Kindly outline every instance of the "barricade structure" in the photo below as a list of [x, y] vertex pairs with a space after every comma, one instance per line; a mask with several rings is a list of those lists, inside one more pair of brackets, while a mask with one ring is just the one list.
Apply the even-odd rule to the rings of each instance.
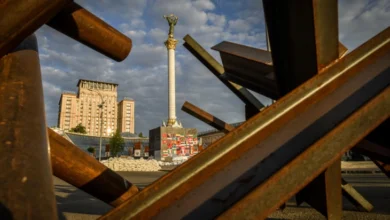
[[[338, 42], [338, 21], [337, 0], [263, 0], [264, 11], [271, 52], [223, 41], [212, 48], [220, 52], [223, 65], [219, 63], [190, 36], [184, 37], [184, 46], [236, 95], [244, 102], [246, 121], [236, 128], [186, 101], [182, 109], [227, 134], [180, 166], [141, 191], [135, 186], [50, 129], [46, 128], [42, 85], [37, 42], [33, 33], [41, 26], [45, 24], [117, 61], [125, 60], [131, 49], [131, 40], [71, 0], [45, 0], [17, 1], [5, 0], [1, 5], [0, 36], [0, 150], [1, 155], [0, 166], [4, 168], [0, 174], [0, 200], [4, 218], [25, 219], [57, 219], [57, 214], [52, 174], [103, 201], [115, 207], [99, 219], [264, 219], [295, 195], [298, 204], [306, 202], [329, 219], [342, 219], [342, 195], [346, 196], [359, 210], [370, 211], [373, 206], [341, 177], [340, 158], [346, 151], [353, 149], [371, 158], [386, 175], [390, 174], [389, 139], [385, 137], [390, 125], [390, 27], [384, 30], [347, 55], [345, 46]], [[248, 88], [277, 101], [266, 107], [251, 94]]]

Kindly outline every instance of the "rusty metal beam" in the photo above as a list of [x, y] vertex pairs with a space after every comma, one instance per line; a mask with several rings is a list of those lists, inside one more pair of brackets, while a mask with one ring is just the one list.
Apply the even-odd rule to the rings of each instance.
[[[249, 105], [245, 105], [245, 119], [248, 120], [257, 114], [258, 114], [258, 110], [253, 108], [253, 107]], [[267, 107], [265, 107], [261, 110], [263, 110]]]
[[1, 17], [0, 22], [0, 58], [16, 47], [28, 36], [32, 34], [40, 27], [57, 14], [67, 3], [72, 2], [71, 0], [32, 0], [26, 1], [4, 0], [0, 4], [0, 13]]
[[[311, 182], [297, 194], [296, 198], [298, 203], [307, 202], [311, 206], [317, 210], [322, 214], [328, 219], [342, 219], [342, 200], [341, 179], [341, 160], [339, 159], [332, 164], [327, 169]], [[338, 155], [338, 152], [334, 152], [335, 155]]]
[[[224, 41], [211, 48], [218, 51], [219, 51], [223, 64], [223, 66], [226, 72], [224, 75], [226, 79], [259, 93], [272, 99], [278, 99], [283, 95], [279, 90], [277, 81], [274, 72], [272, 64], [271, 53], [257, 48], [255, 48]], [[345, 55], [348, 49], [343, 44], [339, 42], [338, 50], [341, 57]]]
[[228, 133], [234, 129], [234, 127], [218, 118], [205, 111], [194, 105], [186, 101], [183, 105], [182, 108], [183, 111], [208, 124], [216, 129], [221, 131], [225, 133]]
[[72, 2], [72, 3], [68, 5], [57, 15], [47, 23], [51, 27], [64, 34], [105, 55], [117, 61], [121, 61], [125, 59], [130, 52], [132, 45], [132, 41], [126, 36], [118, 31], [108, 24], [77, 4]]
[[19, 46], [0, 59], [0, 65], [0, 152], [1, 156], [0, 163], [1, 170], [0, 175], [0, 201], [1, 217], [5, 219], [57, 219], [57, 209], [53, 186], [49, 154], [49, 147], [47, 137], [42, 82], [36, 37], [33, 34], [24, 40]]
[[[239, 219], [243, 218], [260, 219], [264, 219], [281, 204], [287, 200], [311, 181], [322, 172], [340, 161], [341, 155], [351, 148], [371, 131], [390, 116], [390, 86], [354, 113], [329, 133], [319, 140], [279, 171], [266, 181], [260, 185], [243, 199], [219, 217], [222, 219]], [[341, 219], [340, 213], [335, 217], [328, 216], [328, 219]], [[340, 173], [339, 166], [331, 168], [335, 172]]]
[[225, 72], [225, 78], [233, 82], [259, 93], [272, 99], [277, 99], [281, 97], [279, 93], [273, 70], [271, 52], [260, 49], [225, 41], [224, 41], [212, 47], [213, 50], [219, 51]]
[[[386, 88], [390, 81], [390, 65], [388, 61], [390, 57], [390, 28], [388, 28], [311, 79], [211, 145], [202, 152], [155, 182], [126, 202], [105, 215], [100, 219], [150, 219], [185, 218], [192, 219], [207, 218], [211, 219], [216, 217], [241, 199], [257, 186], [269, 178], [319, 139], [325, 135], [359, 108]], [[272, 183], [272, 187], [267, 187], [270, 191], [269, 197], [279, 202], [275, 207], [279, 206], [284, 202], [279, 200], [275, 186], [284, 187], [289, 185]], [[326, 150], [317, 152], [324, 156], [335, 156]], [[358, 121], [362, 124], [370, 122], [376, 117], [367, 117], [371, 120]], [[307, 172], [292, 172], [291, 175], [298, 176]], [[256, 198], [255, 204], [260, 204], [261, 199]], [[326, 167], [322, 171], [315, 167], [318, 176]], [[310, 157], [317, 166], [316, 157]], [[293, 195], [282, 194], [287, 198]], [[305, 169], [311, 167], [305, 163]], [[385, 108], [387, 115], [389, 110]], [[382, 101], [384, 105], [389, 104]], [[310, 160], [300, 160], [304, 162]], [[296, 191], [300, 190], [294, 187]]]
[[252, 106], [260, 111], [264, 106], [260, 101], [258, 101], [256, 97], [252, 94], [245, 88], [239, 85], [234, 83], [227, 80], [223, 77], [225, 71], [221, 64], [220, 64], [199, 44], [189, 35], [187, 35], [182, 39], [185, 41], [184, 46], [186, 48], [202, 63], [226, 86], [239, 98], [246, 104]]
[[381, 170], [386, 176], [390, 178], [390, 165], [388, 162], [387, 164], [378, 160], [373, 160], [373, 161]]
[[362, 154], [371, 158], [374, 160], [378, 160], [386, 163], [390, 163], [390, 149], [380, 145], [372, 142], [366, 139], [357, 144], [352, 150], [360, 154]]
[[282, 95], [287, 93], [312, 77], [320, 70], [330, 64], [339, 57], [337, 1], [333, 0], [328, 1], [308, 0], [294, 0], [285, 2], [265, 0], [263, 2], [265, 16], [269, 34], [273, 62], [276, 79], [278, 81], [280, 92]]
[[138, 188], [132, 184], [115, 172], [111, 170], [67, 140], [60, 135], [50, 129], [47, 129], [51, 148], [50, 155], [51, 157], [53, 174], [57, 177], [80, 189], [101, 200], [115, 207], [121, 204], [132, 196], [138, 193]]
[[339, 43], [339, 56], [340, 58], [344, 56], [348, 51], [348, 47], [347, 49], [345, 45], [343, 45], [340, 41]]
[[[339, 44], [338, 39], [338, 19], [337, 0], [306, 0], [300, 1], [292, 0], [287, 3], [279, 1], [275, 1], [263, 0], [265, 15], [270, 32], [270, 39], [275, 68], [275, 74], [279, 87], [279, 91], [281, 95], [288, 93], [299, 85], [315, 75], [324, 68], [328, 66], [339, 58], [339, 51], [343, 49]], [[329, 219], [340, 219], [342, 215], [341, 176], [341, 172], [333, 172], [336, 168], [340, 169], [340, 163], [331, 166], [332, 170], [326, 170], [324, 174], [320, 176], [308, 185], [300, 192], [296, 196], [298, 203], [305, 201], [310, 205]], [[283, 52], [278, 47], [282, 39], [285, 47]], [[303, 35], [300, 32], [299, 27], [305, 31]], [[301, 45], [305, 45], [304, 49], [296, 47]], [[276, 17], [274, 12], [280, 12]], [[299, 12], [300, 16], [296, 15]]]
[[342, 192], [343, 196], [347, 198], [359, 211], [364, 211], [369, 212], [373, 209], [373, 205], [369, 202], [347, 182], [343, 179], [341, 179], [342, 181]]
[[375, 144], [379, 145], [388, 149], [390, 149], [390, 140], [388, 137], [389, 132], [390, 128], [390, 119], [389, 119], [384, 122], [377, 128], [366, 137], [366, 141], [367, 140]]

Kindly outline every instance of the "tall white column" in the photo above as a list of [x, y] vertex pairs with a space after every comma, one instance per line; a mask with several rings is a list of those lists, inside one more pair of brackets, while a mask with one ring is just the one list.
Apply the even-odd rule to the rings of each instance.
[[175, 47], [176, 49], [177, 40], [171, 37], [169, 37], [165, 43], [166, 46], [168, 51], [168, 122], [168, 126], [171, 126], [175, 124], [176, 120], [176, 112], [175, 91]]
[[176, 120], [176, 112], [175, 93], [175, 51], [172, 49], [168, 49], [168, 77], [169, 89], [168, 93], [169, 97], [169, 105], [168, 110], [169, 112], [168, 117], [169, 121], [175, 122]]

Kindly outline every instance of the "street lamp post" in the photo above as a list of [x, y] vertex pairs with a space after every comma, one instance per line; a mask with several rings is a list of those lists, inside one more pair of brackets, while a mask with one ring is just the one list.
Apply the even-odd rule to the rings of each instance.
[[101, 161], [101, 155], [102, 143], [102, 139], [103, 123], [103, 107], [105, 102], [104, 101], [102, 96], [100, 92], [96, 90], [89, 89], [87, 90], [97, 92], [101, 99], [101, 104], [98, 105], [98, 106], [100, 109], [100, 135], [99, 152], [99, 161]]

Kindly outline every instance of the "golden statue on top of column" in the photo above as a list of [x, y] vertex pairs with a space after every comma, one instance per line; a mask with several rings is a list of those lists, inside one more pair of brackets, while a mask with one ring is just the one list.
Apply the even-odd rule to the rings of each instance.
[[169, 14], [171, 15], [164, 15], [163, 17], [167, 20], [170, 27], [169, 32], [168, 34], [169, 38], [173, 38], [174, 36], [174, 27], [176, 24], [178, 20], [178, 17], [173, 14]]

